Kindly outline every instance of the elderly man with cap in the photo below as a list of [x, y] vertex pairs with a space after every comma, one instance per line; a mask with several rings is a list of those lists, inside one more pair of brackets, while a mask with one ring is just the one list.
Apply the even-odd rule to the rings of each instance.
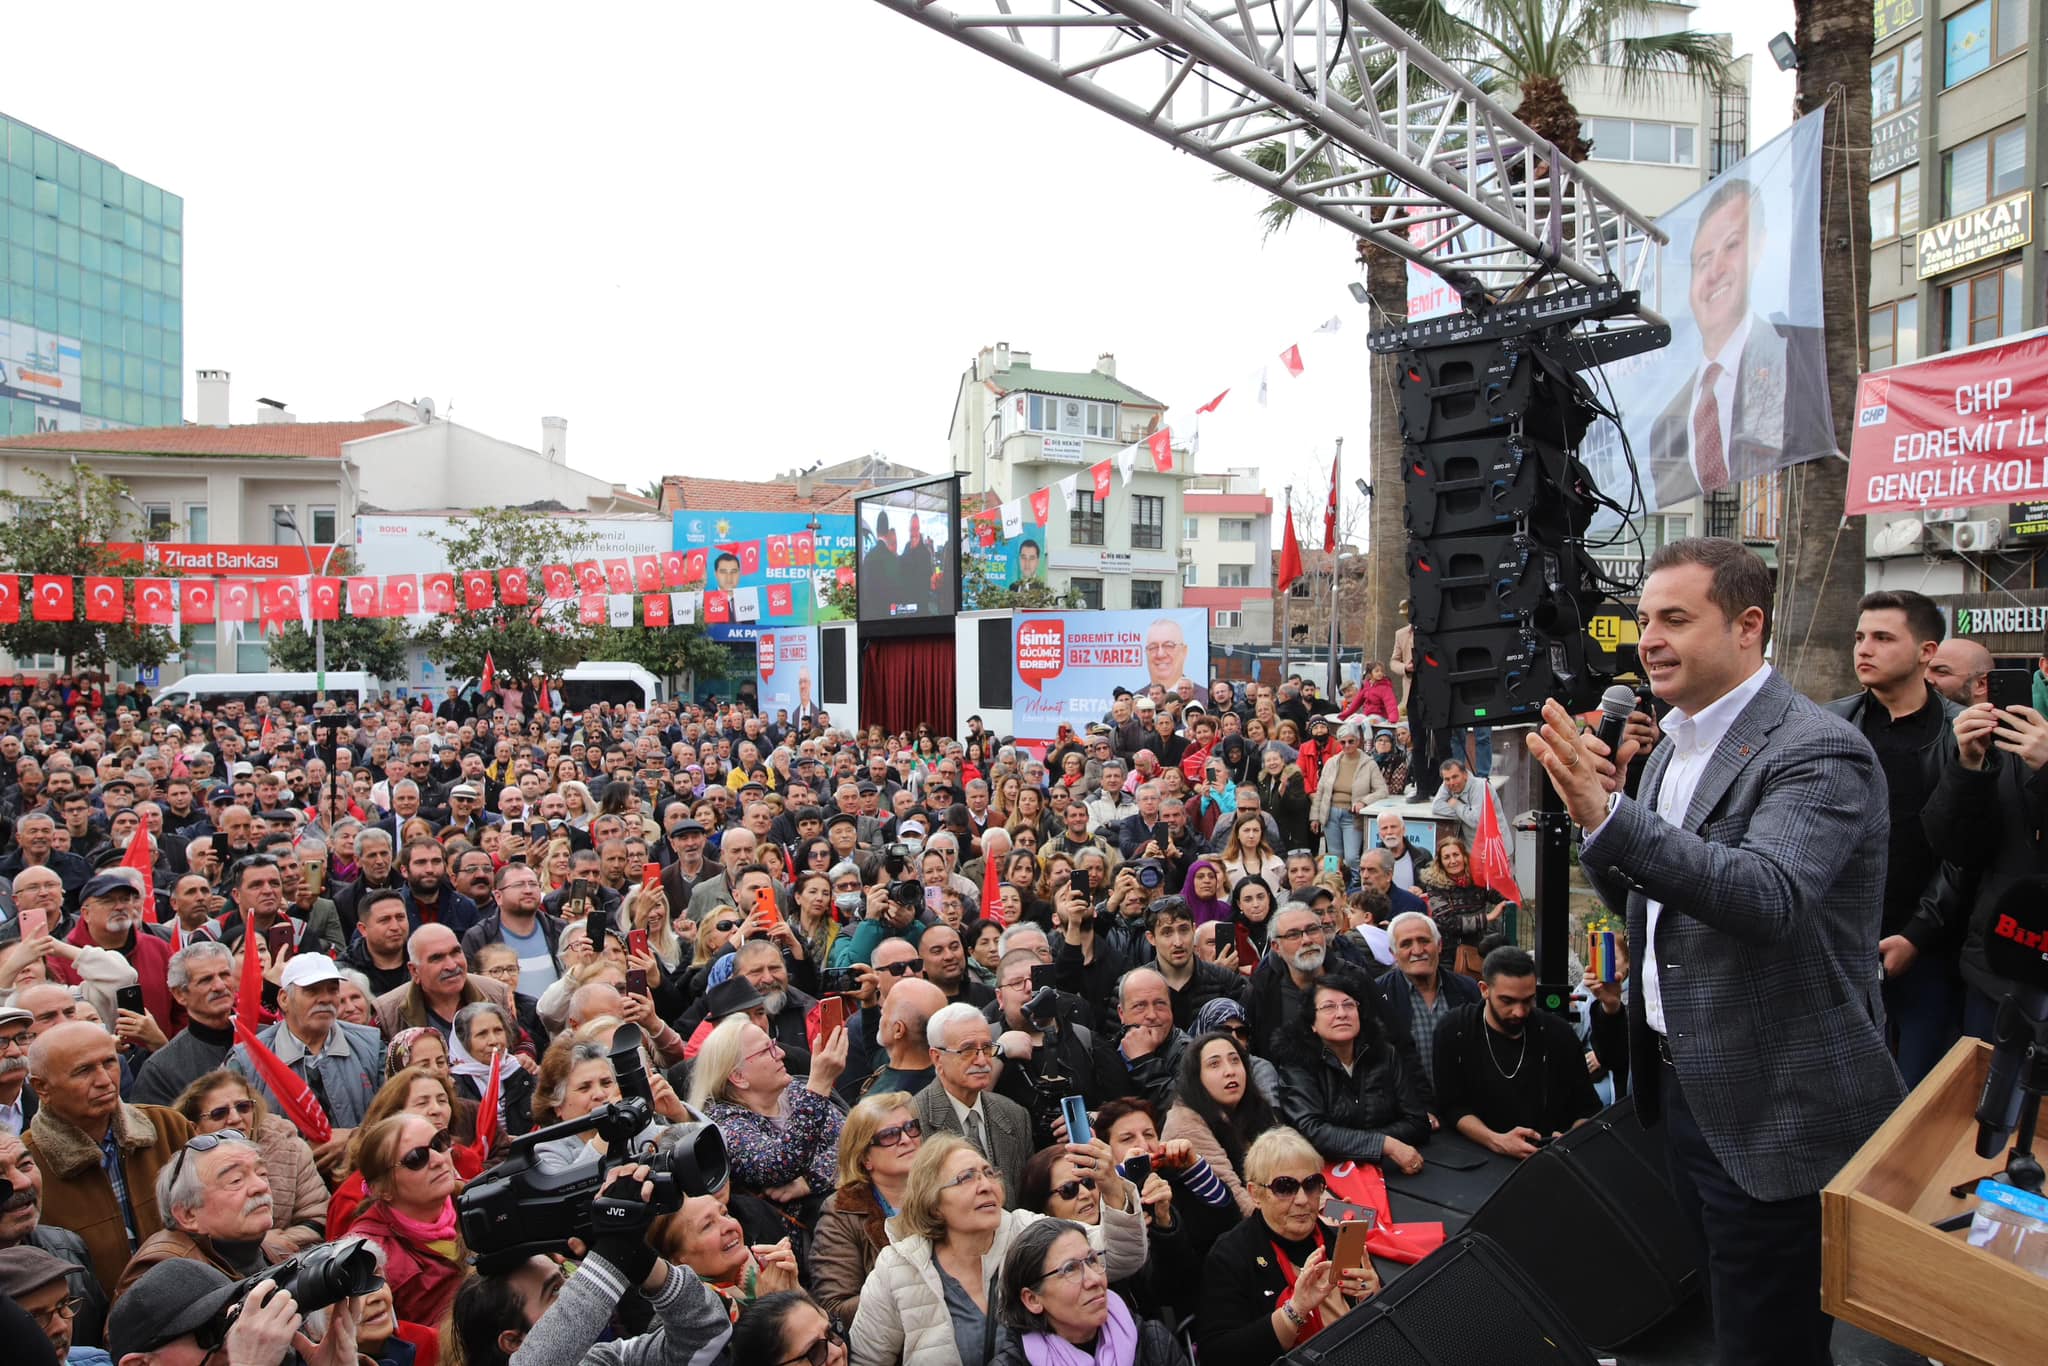
[[510, 1013], [514, 1005], [502, 983], [468, 971], [468, 961], [454, 931], [445, 925], [427, 924], [415, 929], [408, 942], [409, 983], [378, 996], [373, 1005], [378, 1024], [387, 1038], [406, 1028], [425, 1026], [434, 1028], [446, 1039], [452, 1029], [456, 1011], [478, 1001], [490, 1001]]
[[77, 1297], [81, 1307], [71, 1328], [73, 1345], [101, 1345], [108, 1297], [99, 1283], [88, 1247], [76, 1233], [41, 1222], [43, 1178], [37, 1162], [20, 1136], [0, 1133], [0, 1205], [0, 1249], [30, 1248], [53, 1257], [65, 1266], [69, 1294]]
[[661, 873], [661, 883], [669, 907], [687, 907], [696, 885], [717, 876], [719, 869], [705, 858], [708, 831], [678, 803], [667, 831], [668, 847], [674, 856]]
[[[165, 982], [171, 951], [168, 942], [143, 927], [141, 895], [137, 884], [122, 872], [107, 872], [92, 877], [80, 890], [81, 913], [66, 942], [82, 947], [95, 947], [121, 956], [135, 969], [143, 994], [148, 1021], [124, 1021], [123, 1038], [154, 1050], [184, 1026], [184, 1012], [172, 999]], [[72, 962], [59, 956], [48, 961], [51, 978], [72, 985], [82, 980]]]
[[87, 1245], [100, 1284], [114, 1285], [136, 1245], [162, 1227], [154, 1191], [157, 1178], [192, 1132], [184, 1116], [165, 1107], [124, 1104], [120, 1097], [120, 1063], [114, 1038], [96, 1022], [74, 1021], [55, 1024], [37, 1039], [29, 1051], [30, 1082], [42, 1102], [26, 1136], [27, 1147], [43, 1174], [43, 1218], [78, 1234]]
[[[278, 983], [283, 1019], [258, 1031], [258, 1040], [305, 1082], [331, 1122], [333, 1137], [313, 1149], [324, 1172], [332, 1173], [383, 1078], [383, 1042], [378, 1030], [339, 1020], [340, 970], [332, 960], [321, 954], [303, 953], [286, 961]], [[238, 1073], [275, 1109], [278, 1101], [255, 1068], [246, 1045], [238, 1044], [228, 1059], [228, 1067]]]
[[480, 838], [484, 828], [503, 825], [502, 816], [482, 809], [483, 793], [477, 785], [466, 780], [454, 784], [448, 791], [448, 825], [454, 826], [462, 836], [473, 841]]
[[32, 1012], [17, 1004], [0, 1008], [0, 1132], [17, 1135], [23, 1132], [34, 1115], [38, 1102], [33, 1089], [27, 1085], [28, 1074], [27, 1051], [35, 1036]]
[[68, 1278], [71, 1268], [62, 1260], [32, 1245], [0, 1248], [0, 1295], [20, 1306], [43, 1332], [58, 1362], [71, 1366], [104, 1366], [112, 1360], [100, 1347], [78, 1344], [74, 1339], [89, 1305], [73, 1289]]
[[203, 1262], [238, 1280], [253, 1275], [272, 1264], [271, 1252], [282, 1243], [273, 1237], [273, 1197], [261, 1153], [256, 1143], [235, 1129], [195, 1135], [157, 1179], [157, 1203], [166, 1225], [139, 1246], [111, 1293], [116, 1304], [154, 1265], [177, 1258]]
[[177, 1258], [154, 1267], [115, 1306], [108, 1320], [108, 1344], [113, 1366], [207, 1366], [219, 1360], [229, 1366], [279, 1366], [298, 1360], [305, 1366], [358, 1366], [358, 1318], [354, 1300], [345, 1298], [327, 1310], [324, 1335], [311, 1350], [295, 1355], [295, 1345], [305, 1331], [304, 1317], [291, 1295], [265, 1279], [243, 1295], [241, 1284], [204, 1262]]

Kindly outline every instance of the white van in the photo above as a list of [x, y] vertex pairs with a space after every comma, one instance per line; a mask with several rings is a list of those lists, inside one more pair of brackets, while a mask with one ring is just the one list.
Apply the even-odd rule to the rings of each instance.
[[[259, 694], [276, 702], [289, 701], [311, 708], [317, 696], [317, 676], [310, 672], [269, 672], [261, 673], [214, 673], [190, 674], [163, 687], [153, 695], [153, 701], [178, 709], [195, 700], [210, 707], [229, 700], [252, 702]], [[326, 697], [342, 706], [359, 708], [385, 691], [380, 681], [364, 671], [329, 671], [326, 675]]]
[[[559, 685], [565, 709], [578, 713], [601, 701], [620, 706], [630, 701], [644, 710], [661, 697], [660, 683], [656, 676], [639, 665], [622, 661], [589, 661], [571, 667], [561, 676]], [[461, 686], [461, 696], [473, 704], [479, 695], [478, 680], [470, 677]]]

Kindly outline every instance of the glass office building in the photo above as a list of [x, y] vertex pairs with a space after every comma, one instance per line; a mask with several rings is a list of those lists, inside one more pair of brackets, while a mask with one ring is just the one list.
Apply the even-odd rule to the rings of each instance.
[[109, 163], [0, 113], [0, 327], [0, 431], [8, 435], [115, 427], [177, 425], [182, 419], [182, 199]]

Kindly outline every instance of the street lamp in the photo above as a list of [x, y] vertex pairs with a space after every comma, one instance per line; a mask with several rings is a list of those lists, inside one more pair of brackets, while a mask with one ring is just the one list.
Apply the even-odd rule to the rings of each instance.
[[[316, 701], [325, 700], [326, 655], [324, 633], [324, 622], [315, 615], [313, 622], [315, 646]], [[275, 526], [290, 530], [298, 540], [304, 553], [310, 574], [314, 566], [309, 544], [297, 522], [292, 508], [279, 506], [273, 510], [273, 521]]]

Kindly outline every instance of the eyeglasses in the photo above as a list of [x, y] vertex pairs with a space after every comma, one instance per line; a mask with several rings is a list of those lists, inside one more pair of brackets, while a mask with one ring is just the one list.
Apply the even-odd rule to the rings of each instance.
[[252, 1116], [255, 1108], [253, 1100], [245, 1099], [215, 1107], [203, 1113], [202, 1118], [214, 1123], [221, 1123], [227, 1120], [231, 1114], [238, 1118], [246, 1119]]
[[83, 1307], [84, 1302], [81, 1296], [71, 1295], [46, 1309], [28, 1311], [39, 1326], [47, 1330], [55, 1318], [75, 1319]]
[[400, 1155], [398, 1161], [406, 1170], [418, 1172], [424, 1169], [431, 1159], [432, 1154], [448, 1152], [453, 1144], [452, 1135], [445, 1129], [437, 1132], [428, 1143], [416, 1147]]
[[715, 923], [714, 927], [718, 932], [729, 933], [737, 929], [741, 922], [733, 919], [724, 919]]
[[963, 1187], [984, 1181], [1001, 1184], [1001, 1174], [992, 1166], [985, 1164], [978, 1167], [969, 1168], [944, 1185], [941, 1189], [949, 1190]]
[[806, 1363], [810, 1366], [827, 1366], [834, 1348], [844, 1347], [847, 1342], [836, 1318], [829, 1321], [825, 1333], [807, 1348], [797, 1355], [777, 1364], [777, 1366], [796, 1366], [800, 1363]]
[[1348, 999], [1325, 1002], [1316, 1006], [1313, 1013], [1319, 1016], [1326, 1015], [1335, 1016], [1356, 1015], [1358, 1010], [1356, 1002]]
[[920, 970], [917, 964], [907, 960], [901, 960], [880, 966], [877, 970], [895, 976], [903, 976], [913, 974]]
[[1289, 942], [1307, 937], [1322, 937], [1324, 933], [1323, 926], [1316, 924], [1285, 932], [1272, 934], [1270, 938], [1277, 943]]
[[1285, 851], [1285, 857], [1289, 859], [1300, 858], [1314, 858], [1313, 850], [1305, 848], [1294, 848]]
[[16, 1033], [0, 1035], [0, 1046], [26, 1048], [33, 1042], [34, 1034], [27, 1029]]
[[1327, 1189], [1327, 1182], [1323, 1174], [1317, 1173], [1304, 1179], [1282, 1176], [1275, 1177], [1272, 1181], [1263, 1183], [1253, 1182], [1247, 1184], [1261, 1185], [1277, 1198], [1290, 1201], [1299, 1193], [1305, 1192], [1312, 1197], [1320, 1196]]
[[871, 1140], [870, 1147], [893, 1148], [906, 1140], [920, 1140], [922, 1135], [921, 1121], [913, 1119], [898, 1125], [893, 1125], [878, 1131]]
[[1073, 1201], [1083, 1189], [1091, 1191], [1097, 1189], [1097, 1182], [1093, 1176], [1084, 1176], [1066, 1182], [1052, 1188], [1051, 1193], [1066, 1201]]
[[992, 1042], [976, 1042], [957, 1048], [940, 1047], [937, 1051], [952, 1055], [971, 1059], [981, 1057], [993, 1057], [995, 1050]]
[[772, 1040], [764, 1047], [751, 1053], [743, 1055], [741, 1062], [743, 1066], [758, 1058], [771, 1055], [778, 1056], [785, 1056], [786, 1050], [778, 1041]]
[[175, 1189], [179, 1174], [185, 1161], [187, 1154], [208, 1152], [228, 1141], [250, 1142], [245, 1133], [236, 1129], [223, 1129], [216, 1132], [192, 1135], [181, 1149], [172, 1169], [169, 1188]]
[[1092, 1250], [1085, 1255], [1069, 1259], [1039, 1275], [1036, 1283], [1041, 1284], [1049, 1280], [1058, 1280], [1068, 1283], [1083, 1282], [1091, 1276], [1106, 1279], [1105, 1253], [1097, 1250]]

